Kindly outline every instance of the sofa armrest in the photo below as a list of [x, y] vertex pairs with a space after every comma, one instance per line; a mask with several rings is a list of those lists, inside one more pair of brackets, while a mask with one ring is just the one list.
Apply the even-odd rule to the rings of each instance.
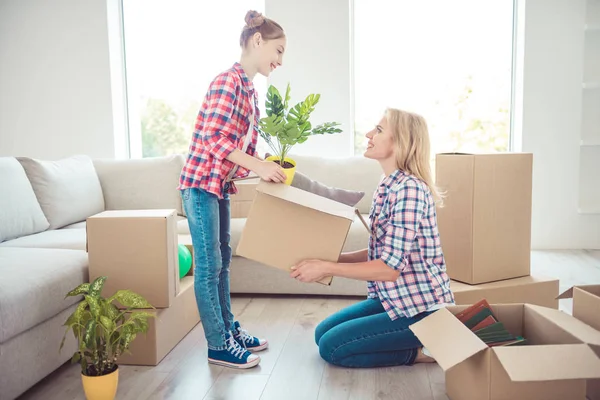
[[112, 159], [94, 159], [94, 165], [102, 187], [105, 203], [105, 209], [110, 210], [157, 209], [175, 209], [178, 215], [184, 215], [180, 193], [177, 189], [180, 174], [185, 161], [183, 155], [173, 155], [162, 157], [118, 160]]

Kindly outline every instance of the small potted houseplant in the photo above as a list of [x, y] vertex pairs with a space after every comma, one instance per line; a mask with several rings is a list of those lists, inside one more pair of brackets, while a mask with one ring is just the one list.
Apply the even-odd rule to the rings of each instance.
[[334, 122], [326, 122], [313, 128], [309, 118], [320, 98], [320, 94], [310, 94], [303, 100], [290, 109], [288, 107], [290, 96], [290, 86], [288, 82], [284, 99], [276, 87], [270, 85], [267, 92], [266, 107], [266, 117], [261, 118], [259, 131], [262, 137], [272, 150], [274, 154], [266, 159], [276, 162], [283, 168], [287, 178], [285, 184], [291, 185], [295, 172], [296, 162], [287, 155], [294, 145], [305, 142], [312, 135], [332, 134], [343, 132], [337, 127], [341, 124]]
[[[78, 342], [78, 350], [73, 354], [72, 363], [80, 362], [83, 387], [87, 400], [113, 400], [116, 394], [118, 382], [118, 369], [117, 360], [120, 355], [126, 352], [138, 333], [146, 333], [148, 329], [148, 318], [154, 317], [152, 313], [140, 311], [131, 312], [135, 309], [154, 309], [145, 298], [129, 290], [120, 290], [107, 299], [101, 296], [102, 289], [107, 278], [99, 277], [91, 283], [83, 283], [68, 293], [65, 297], [83, 295], [83, 299], [75, 310], [68, 318], [64, 324], [67, 328], [61, 343], [59, 352], [63, 347], [67, 333], [71, 329]], [[125, 307], [120, 309], [113, 303], [116, 301]]]

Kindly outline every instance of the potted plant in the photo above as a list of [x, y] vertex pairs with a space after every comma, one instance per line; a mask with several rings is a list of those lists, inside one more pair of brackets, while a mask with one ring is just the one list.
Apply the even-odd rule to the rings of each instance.
[[259, 122], [261, 136], [273, 151], [274, 154], [266, 159], [275, 162], [282, 166], [287, 177], [285, 184], [291, 185], [295, 171], [296, 163], [288, 154], [294, 145], [305, 142], [310, 136], [326, 134], [341, 133], [341, 129], [337, 128], [340, 124], [336, 122], [326, 122], [313, 128], [309, 118], [320, 98], [320, 94], [310, 94], [302, 101], [289, 110], [288, 106], [290, 98], [290, 84], [288, 83], [284, 99], [276, 87], [270, 85], [267, 92], [266, 111], [267, 116], [262, 118]]
[[[63, 348], [67, 333], [71, 329], [78, 342], [78, 350], [73, 354], [72, 363], [80, 362], [83, 387], [87, 400], [113, 400], [116, 394], [118, 382], [118, 369], [117, 360], [119, 356], [125, 352], [129, 353], [128, 348], [138, 333], [146, 333], [148, 329], [148, 319], [155, 316], [148, 312], [131, 312], [135, 309], [154, 309], [145, 298], [129, 290], [120, 290], [107, 299], [101, 296], [102, 289], [107, 278], [103, 276], [96, 279], [91, 283], [84, 283], [67, 293], [66, 297], [83, 295], [83, 299], [75, 310], [68, 318], [64, 324], [67, 328], [61, 343], [59, 351]], [[126, 308], [120, 309], [113, 303], [116, 301]]]

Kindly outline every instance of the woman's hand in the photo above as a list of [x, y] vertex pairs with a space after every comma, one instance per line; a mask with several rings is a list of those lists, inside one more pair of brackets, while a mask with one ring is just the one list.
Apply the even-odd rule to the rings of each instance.
[[292, 268], [291, 277], [298, 280], [302, 282], [316, 282], [329, 275], [331, 275], [328, 271], [331, 263], [326, 261], [318, 260], [312, 259], [314, 260], [305, 260], [301, 262], [297, 265]]
[[274, 162], [270, 161], [259, 161], [253, 171], [262, 179], [269, 182], [281, 183], [285, 182], [287, 178], [283, 170], [279, 165]]

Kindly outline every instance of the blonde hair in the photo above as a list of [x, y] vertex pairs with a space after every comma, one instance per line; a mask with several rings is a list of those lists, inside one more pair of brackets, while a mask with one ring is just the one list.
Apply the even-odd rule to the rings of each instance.
[[385, 111], [385, 116], [392, 134], [394, 143], [396, 146], [396, 167], [401, 170], [416, 177], [425, 183], [429, 188], [436, 203], [442, 203], [442, 195], [435, 186], [432, 175], [430, 163], [430, 141], [427, 123], [423, 117], [417, 114], [397, 109], [389, 108]]

